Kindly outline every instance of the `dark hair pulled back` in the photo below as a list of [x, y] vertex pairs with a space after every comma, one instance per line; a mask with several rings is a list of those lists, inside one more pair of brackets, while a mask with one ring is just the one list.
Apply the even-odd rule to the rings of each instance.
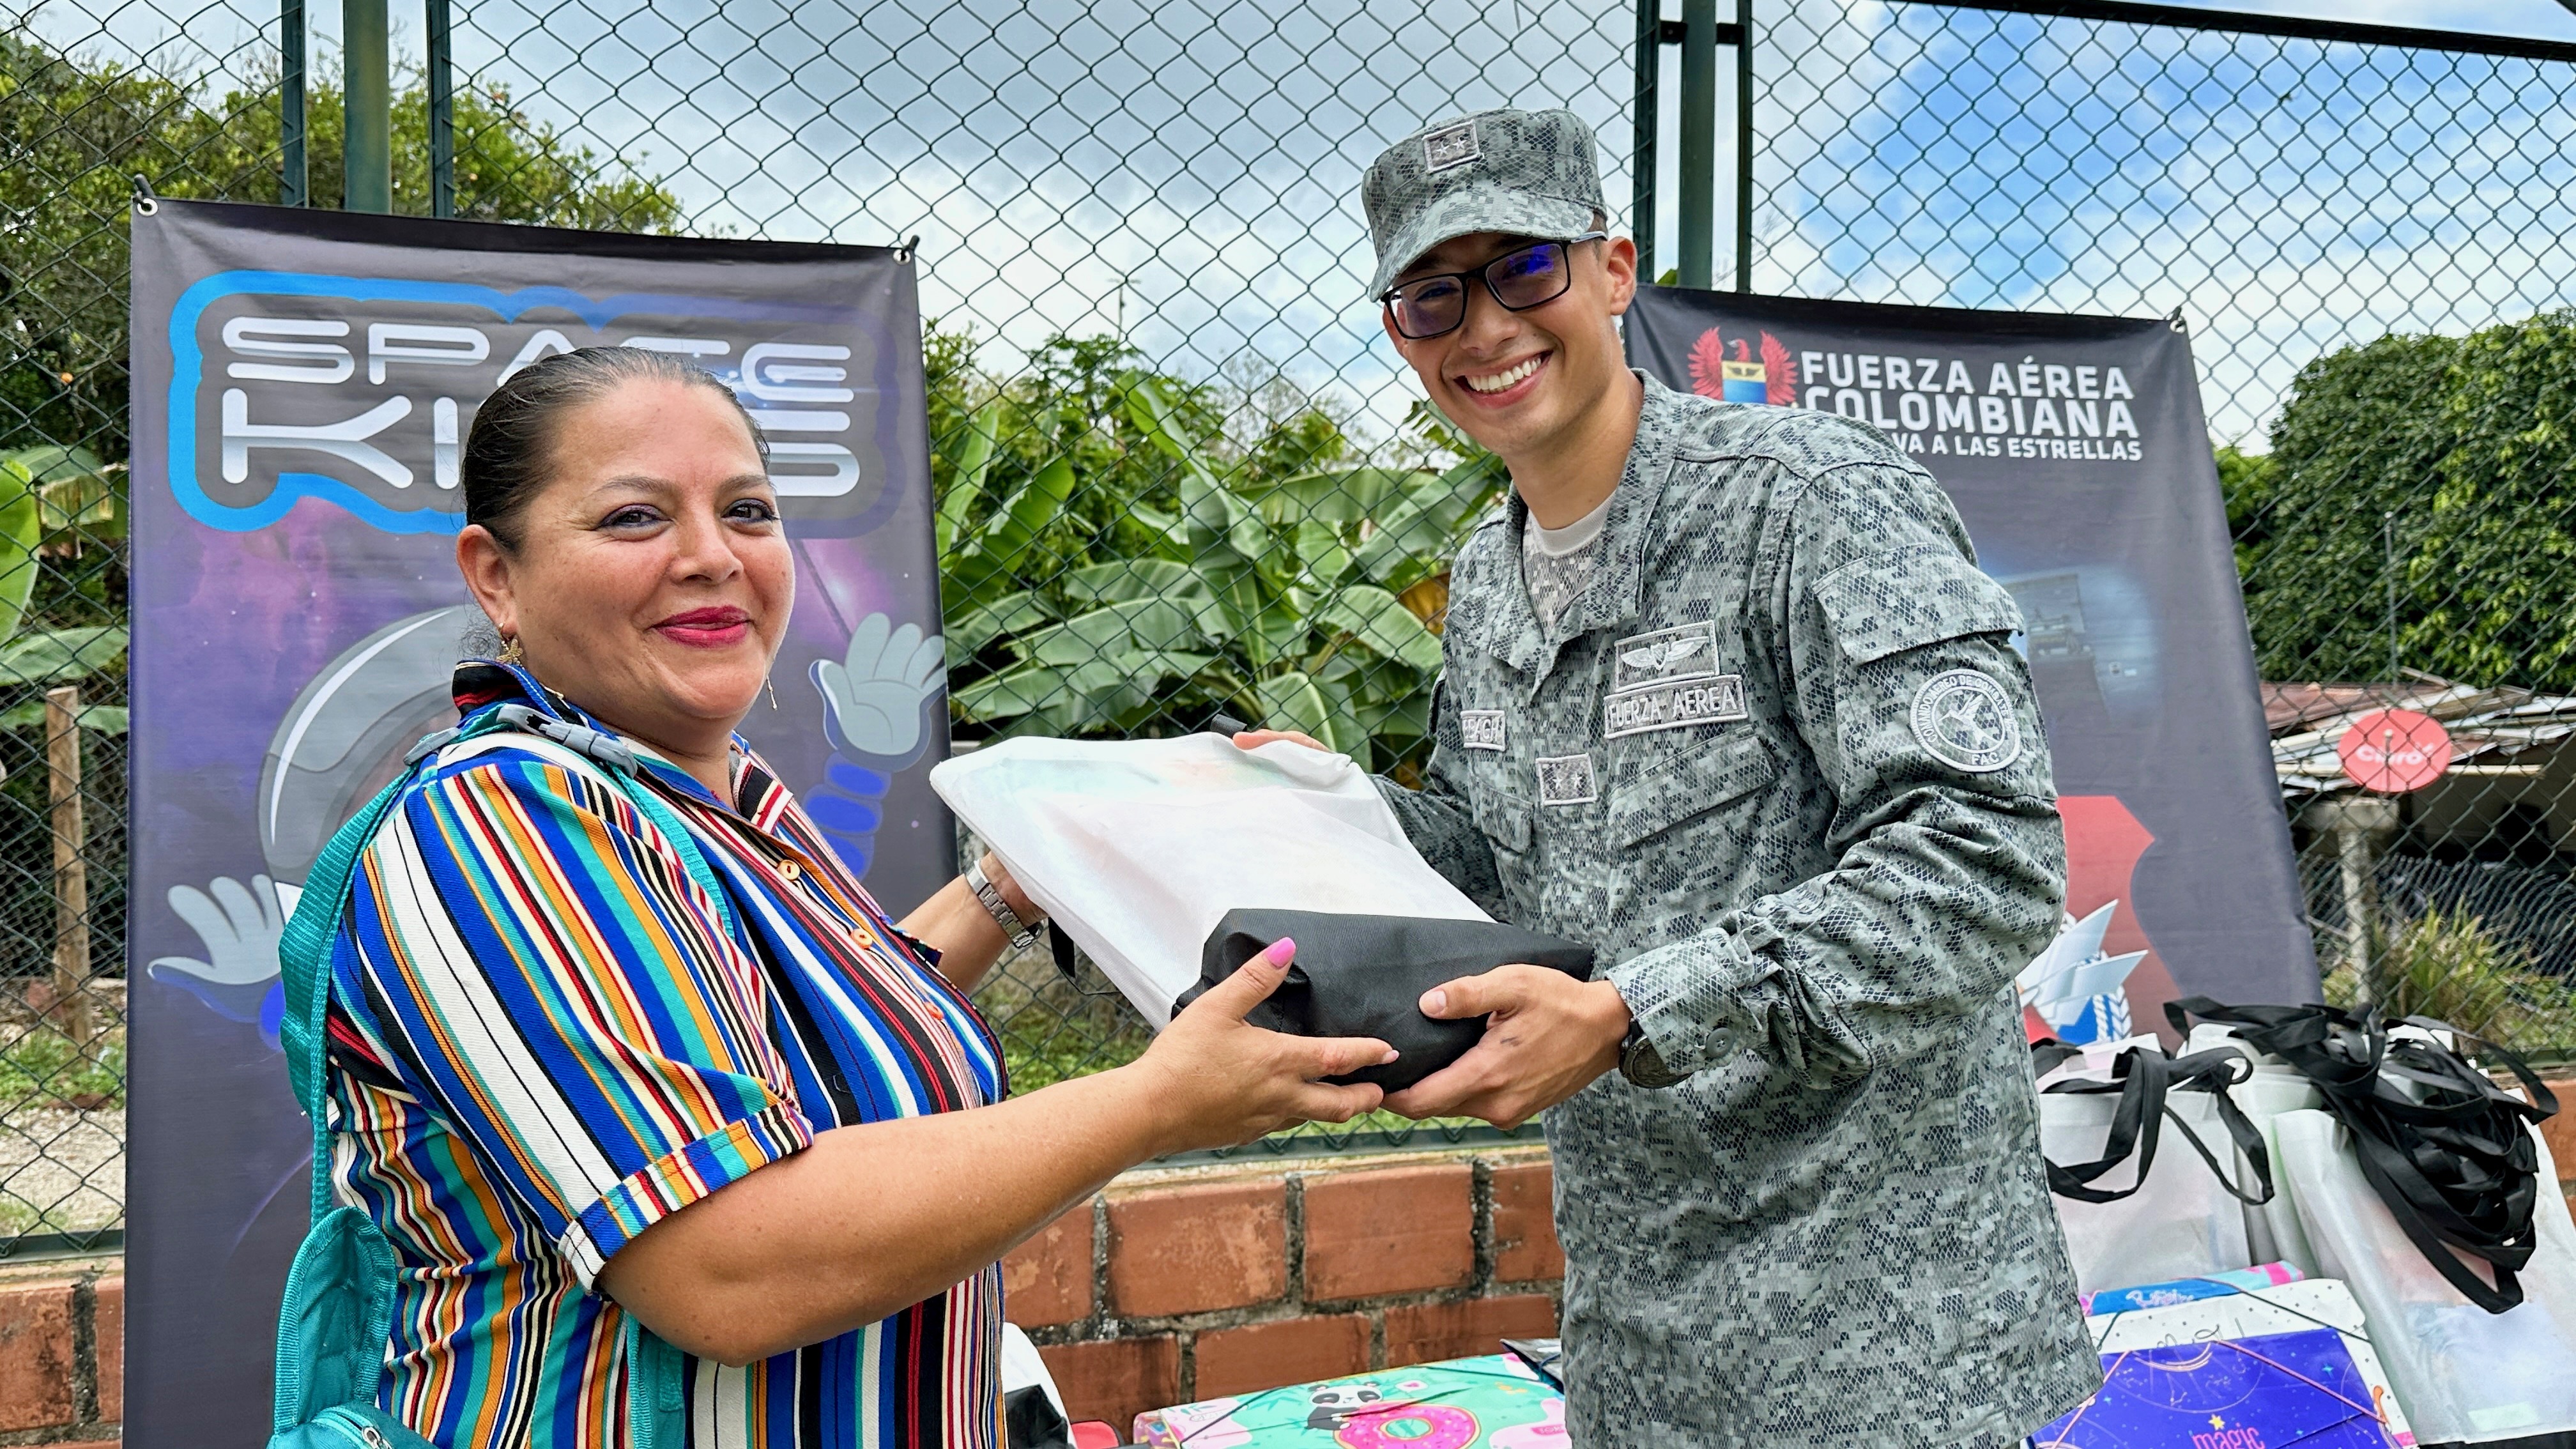
[[733, 391], [711, 373], [682, 356], [627, 346], [596, 346], [547, 356], [512, 373], [478, 407], [459, 466], [467, 524], [482, 525], [509, 551], [519, 547], [518, 515], [552, 477], [554, 447], [566, 415], [631, 381], [654, 380], [707, 388], [724, 397], [741, 417], [765, 465], [769, 454], [767, 441]]

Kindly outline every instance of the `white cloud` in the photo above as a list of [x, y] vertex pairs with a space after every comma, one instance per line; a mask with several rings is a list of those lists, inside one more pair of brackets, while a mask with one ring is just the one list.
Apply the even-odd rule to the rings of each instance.
[[[1627, 6], [1337, 0], [1032, 0], [1016, 5], [910, 0], [484, 0], [458, 11], [459, 70], [575, 140], [667, 178], [698, 230], [879, 244], [921, 235], [925, 314], [976, 327], [999, 365], [1051, 333], [1125, 331], [1158, 364], [1202, 378], [1252, 352], [1309, 386], [1338, 383], [1389, 429], [1413, 396], [1360, 293], [1371, 256], [1355, 199], [1360, 172], [1382, 144], [1428, 118], [1490, 104], [1569, 104], [1597, 127], [1613, 216], [1628, 217], [1632, 16]], [[2054, 21], [1883, 0], [1770, 0], [1759, 37], [1757, 287], [1826, 297], [2191, 317], [2215, 433], [2257, 434], [2296, 367], [2320, 350], [2392, 327], [2458, 330], [2565, 300], [2576, 116], [2563, 67]], [[127, 55], [176, 41], [223, 74], [257, 68], [274, 14], [166, 0], [47, 0], [30, 23], [49, 39]], [[2250, 0], [2271, 11], [2576, 37], [2576, 20], [2549, 0]], [[1657, 268], [1677, 259], [1678, 66], [1664, 53]], [[1733, 64], [1721, 56], [1716, 280], [1733, 280]]]

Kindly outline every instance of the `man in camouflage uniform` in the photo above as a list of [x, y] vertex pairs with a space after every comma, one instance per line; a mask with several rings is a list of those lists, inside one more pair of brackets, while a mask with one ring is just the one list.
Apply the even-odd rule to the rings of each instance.
[[[1734, 405], [1674, 393], [1622, 365], [1614, 320], [1634, 293], [1635, 248], [1605, 230], [1591, 134], [1572, 114], [1497, 111], [1446, 122], [1389, 147], [1363, 184], [1388, 332], [1445, 415], [1511, 466], [1513, 494], [1478, 526], [1456, 560], [1425, 788], [1382, 787], [1420, 852], [1500, 919], [1595, 945], [1605, 969], [1588, 985], [1536, 967], [1506, 967], [1426, 995], [1428, 1015], [1493, 1016], [1477, 1049], [1388, 1103], [1412, 1115], [1467, 1113], [1510, 1124], [1547, 1108], [1562, 1244], [1569, 1429], [1580, 1446], [1928, 1446], [2008, 1444], [2074, 1405], [2100, 1383], [2045, 1181], [2013, 975], [2050, 940], [2062, 910], [2063, 847], [2044, 739], [2024, 666], [2007, 639], [2021, 622], [2009, 594], [1977, 570], [1956, 513], [1932, 478], [1868, 427], [1818, 411]], [[1565, 268], [1562, 295], [1536, 300], [1548, 265]]]

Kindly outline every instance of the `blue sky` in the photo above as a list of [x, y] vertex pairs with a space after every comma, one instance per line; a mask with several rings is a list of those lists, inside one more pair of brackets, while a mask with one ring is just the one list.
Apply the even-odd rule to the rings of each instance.
[[[1600, 130], [1611, 209], [1625, 222], [1631, 10], [1527, 0], [1100, 0], [864, 0], [481, 0], [460, 8], [457, 60], [474, 82], [505, 85], [528, 111], [668, 179], [701, 231], [876, 243], [923, 236], [925, 312], [974, 327], [997, 366], [1050, 332], [1125, 330], [1158, 363], [1197, 377], [1252, 357], [1309, 387], [1336, 388], [1388, 426], [1412, 396], [1361, 297], [1369, 251], [1354, 199], [1359, 173], [1379, 147], [1428, 117], [1491, 104], [1568, 104]], [[2089, 26], [1873, 0], [1760, 0], [1756, 288], [1812, 295], [2192, 318], [2213, 432], [2254, 438], [2297, 367], [2322, 349], [2394, 328], [2459, 330], [2565, 301], [2576, 221], [2576, 75], [2531, 64]], [[270, 5], [46, 0], [33, 22], [47, 36], [237, 63], [258, 51]], [[2576, 17], [2552, 0], [2249, 0], [2244, 9], [2576, 40]], [[1659, 257], [1674, 258], [1676, 65], [1667, 50]], [[1720, 95], [1721, 209], [1733, 195], [1732, 94]], [[319, 45], [334, 45], [338, 6], [313, 6]], [[417, 56], [418, 11], [404, 6], [396, 46]], [[1731, 282], [1731, 217], [1719, 216], [1720, 285]]]

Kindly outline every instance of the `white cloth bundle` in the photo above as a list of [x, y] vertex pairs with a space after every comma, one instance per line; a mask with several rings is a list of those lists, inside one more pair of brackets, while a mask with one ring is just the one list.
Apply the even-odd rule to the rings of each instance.
[[1199, 979], [1202, 946], [1223, 915], [1239, 907], [1483, 921], [1491, 918], [1420, 858], [1369, 777], [1351, 759], [1281, 741], [1247, 752], [1222, 735], [1201, 734], [1181, 738], [1120, 742], [1017, 738], [944, 761], [930, 772], [932, 787], [1150, 1023], [1165, 1024], [1174, 999]]

